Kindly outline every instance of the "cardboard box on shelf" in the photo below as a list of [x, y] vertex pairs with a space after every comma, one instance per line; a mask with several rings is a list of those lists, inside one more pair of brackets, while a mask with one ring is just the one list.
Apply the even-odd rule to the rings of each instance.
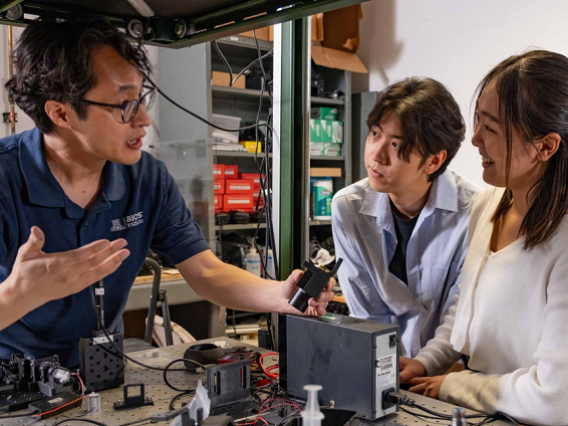
[[218, 213], [222, 211], [223, 207], [223, 195], [215, 194], [214, 195], [214, 209], [215, 213]]
[[323, 142], [314, 142], [310, 141], [309, 143], [310, 147], [309, 151], [311, 156], [316, 156], [323, 155], [323, 148], [324, 146]]
[[[260, 190], [260, 178], [258, 173], [240, 173], [240, 179], [252, 180], [254, 184], [254, 188], [255, 192], [259, 190]], [[264, 173], [262, 176], [263, 180], [264, 178]]]
[[[274, 34], [273, 31], [274, 31], [273, 26], [269, 26], [269, 27], [260, 28], [255, 30], [256, 32], [256, 36], [257, 40], [273, 41]], [[253, 31], [248, 31], [246, 32], [240, 33], [237, 35], [245, 37], [254, 38]]]
[[332, 121], [328, 120], [319, 120], [321, 124], [321, 142], [326, 143], [331, 143], [332, 141]]
[[310, 117], [314, 119], [337, 120], [338, 116], [338, 112], [337, 108], [333, 107], [312, 107]]
[[[225, 72], [216, 71], [212, 71], [212, 77], [211, 84], [214, 86], [230, 87], [230, 74]], [[233, 88], [240, 88], [245, 89], [245, 81], [246, 79], [244, 75], [241, 75], [232, 85]], [[233, 77], [234, 78], [235, 74]]]
[[342, 144], [332, 143], [324, 143], [322, 155], [327, 156], [333, 157], [337, 156], [341, 156], [342, 152]]
[[219, 180], [214, 180], [213, 182], [213, 186], [214, 194], [224, 194], [225, 192], [225, 180], [223, 179]]
[[223, 211], [229, 212], [231, 210], [236, 210], [251, 211], [253, 207], [253, 194], [243, 194], [239, 195], [225, 195], [223, 198]]
[[342, 169], [339, 167], [311, 167], [310, 170], [310, 178], [315, 177], [341, 177], [342, 175]]
[[339, 121], [332, 121], [332, 143], [343, 143], [343, 122]]
[[367, 73], [367, 69], [356, 54], [359, 46], [359, 21], [362, 17], [361, 5], [356, 5], [328, 12], [321, 14], [313, 15], [311, 23], [312, 27], [312, 58], [316, 64], [324, 67], [341, 69], [354, 72]]
[[215, 180], [220, 180], [224, 179], [225, 165], [223, 164], [213, 164], [213, 175]]
[[239, 175], [238, 170], [238, 165], [225, 165], [225, 179], [238, 179]]
[[257, 153], [261, 153], [262, 151], [262, 145], [259, 141], [258, 145], [256, 141], [240, 141], [239, 144], [245, 147], [248, 152], [253, 153], [255, 152], [255, 148]]
[[310, 143], [318, 143], [322, 141], [321, 138], [321, 121], [318, 119], [310, 119], [310, 126], [309, 139]]
[[225, 194], [252, 194], [254, 191], [254, 183], [252, 180], [230, 179], [225, 180]]

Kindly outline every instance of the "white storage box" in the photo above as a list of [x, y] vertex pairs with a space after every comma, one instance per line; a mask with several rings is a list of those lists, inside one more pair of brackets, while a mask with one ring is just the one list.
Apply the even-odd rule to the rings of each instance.
[[[241, 118], [239, 117], [231, 116], [216, 114], [212, 114], [212, 120], [213, 124], [217, 125], [224, 128], [231, 129], [235, 129], [240, 128]], [[238, 143], [239, 133], [239, 132], [230, 132], [233, 136], [231, 142], [236, 139]]]

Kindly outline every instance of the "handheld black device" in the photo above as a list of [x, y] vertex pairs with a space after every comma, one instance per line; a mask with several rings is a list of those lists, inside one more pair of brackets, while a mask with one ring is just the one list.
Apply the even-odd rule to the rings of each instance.
[[336, 273], [342, 263], [342, 259], [338, 258], [334, 267], [331, 271], [327, 270], [324, 266], [314, 264], [308, 261], [304, 261], [303, 265], [306, 269], [303, 275], [297, 285], [298, 289], [289, 301], [290, 305], [302, 312], [306, 310], [308, 306], [308, 302], [311, 297], [317, 298], [324, 289], [326, 284]]

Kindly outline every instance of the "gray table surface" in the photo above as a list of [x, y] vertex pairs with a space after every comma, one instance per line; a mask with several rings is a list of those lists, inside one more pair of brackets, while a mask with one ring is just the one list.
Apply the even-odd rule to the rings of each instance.
[[[168, 412], [170, 400], [180, 392], [172, 390], [164, 383], [162, 371], [152, 370], [142, 367], [131, 362], [126, 362], [125, 383], [130, 384], [144, 383], [146, 395], [153, 399], [154, 405], [127, 410], [113, 410], [113, 403], [123, 398], [123, 387], [100, 392], [101, 400], [101, 411], [86, 413], [87, 405], [85, 399], [82, 406], [45, 420], [38, 420], [31, 417], [24, 417], [9, 419], [0, 419], [0, 426], [51, 425], [58, 421], [73, 418], [63, 425], [84, 425], [93, 424], [80, 420], [85, 419], [103, 423], [110, 426], [116, 426], [144, 419], [154, 414]], [[196, 343], [153, 349], [128, 354], [133, 358], [147, 365], [162, 368], [172, 361], [181, 357], [187, 347]], [[373, 422], [360, 420], [361, 425], [382, 425], [393, 426], [410, 425], [414, 426], [431, 425], [451, 425], [451, 421], [437, 420], [423, 420], [399, 410], [398, 412]], [[173, 385], [179, 388], [185, 389], [195, 388], [199, 379], [205, 380], [205, 374], [190, 374], [186, 372], [170, 372], [168, 377]], [[453, 405], [402, 391], [420, 405], [441, 413], [452, 414]], [[224, 337], [201, 340], [228, 348], [239, 346], [250, 346]], [[192, 396], [185, 396], [176, 403], [175, 408], [181, 407], [181, 403], [190, 400]], [[509, 425], [505, 422], [493, 422], [492, 425]], [[414, 408], [407, 409], [422, 414], [426, 414]], [[155, 424], [169, 425], [170, 421]], [[141, 426], [149, 422], [136, 423]], [[467, 410], [467, 414], [475, 413]]]

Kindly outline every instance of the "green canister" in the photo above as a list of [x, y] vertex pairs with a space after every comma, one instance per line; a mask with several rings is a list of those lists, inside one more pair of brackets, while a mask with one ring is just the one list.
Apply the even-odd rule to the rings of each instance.
[[333, 196], [333, 184], [332, 180], [313, 180], [314, 206], [314, 220], [326, 220], [330, 219], [331, 215], [331, 204]]

